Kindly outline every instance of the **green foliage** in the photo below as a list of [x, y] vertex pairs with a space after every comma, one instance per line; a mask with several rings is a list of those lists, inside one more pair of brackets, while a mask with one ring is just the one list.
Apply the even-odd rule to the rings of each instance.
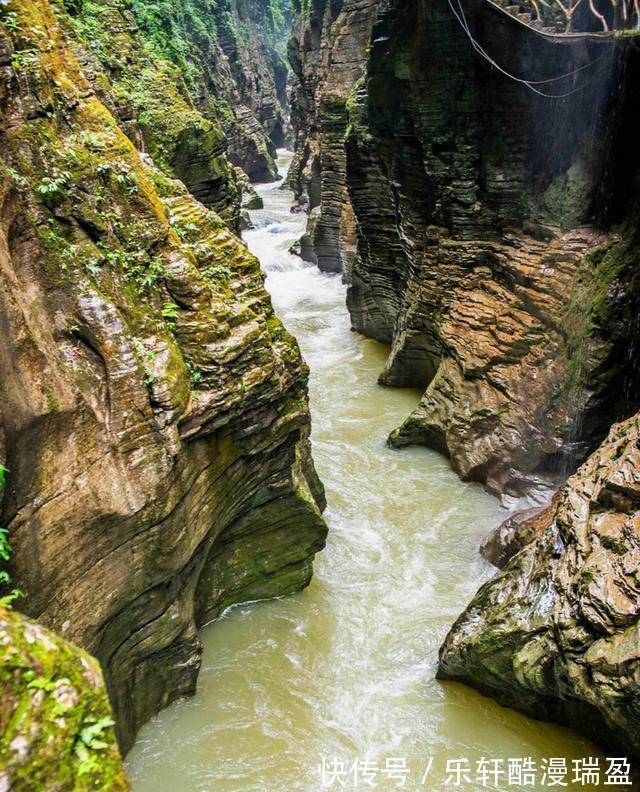
[[20, 25], [17, 18], [17, 14], [14, 12], [9, 12], [4, 14], [2, 22], [7, 29], [12, 32], [16, 32], [20, 29]]
[[26, 49], [24, 50], [18, 50], [13, 53], [11, 57], [11, 65], [14, 70], [19, 72], [29, 68], [30, 67], [35, 65], [38, 59], [38, 50], [32, 49]]
[[174, 303], [170, 302], [165, 302], [162, 309], [162, 314], [164, 318], [171, 319], [177, 318], [179, 314], [179, 310], [178, 306]]
[[46, 198], [57, 196], [58, 197], [63, 196], [71, 180], [71, 174], [67, 171], [58, 171], [55, 168], [51, 176], [45, 176], [36, 189], [39, 194]]
[[[4, 565], [8, 564], [11, 556], [11, 546], [7, 528], [0, 528], [0, 561], [4, 562]], [[24, 592], [16, 588], [12, 588], [6, 596], [0, 597], [0, 607], [7, 607], [17, 598], [24, 596]], [[0, 569], [0, 588], [9, 588], [13, 582], [7, 569]], [[0, 464], [0, 490], [4, 488], [6, 481], [6, 474], [10, 471], [2, 464]]]
[[286, 43], [289, 36], [292, 22], [292, 15], [293, 9], [292, 4], [292, 0], [269, 0], [267, 6], [271, 19], [277, 46]]
[[184, 241], [188, 239], [191, 233], [200, 231], [196, 223], [190, 222], [183, 223], [179, 222], [172, 223], [173, 229], [181, 240]]
[[[116, 724], [109, 716], [97, 717], [89, 715], [83, 718], [78, 727], [78, 731], [72, 749], [78, 761], [77, 771], [79, 776], [99, 772], [101, 765], [101, 758], [100, 753], [111, 746], [113, 740], [107, 731]], [[42, 691], [49, 696], [48, 703], [49, 717], [56, 718], [63, 716], [75, 707], [74, 698], [56, 695], [61, 688], [73, 687], [73, 683], [68, 677], [64, 676], [37, 674], [33, 669], [29, 668], [22, 673], [22, 678], [28, 689]]]
[[[37, 676], [33, 670], [29, 669], [24, 672], [23, 677], [29, 689], [41, 690], [47, 693], [55, 693], [59, 688], [72, 685], [70, 681], [67, 677], [62, 677], [54, 679], [44, 676]], [[51, 707], [51, 716], [58, 717], [62, 716], [73, 707], [72, 701], [68, 699], [55, 697]]]
[[203, 374], [190, 357], [185, 356], [185, 362], [188, 370], [190, 374], [191, 380], [193, 386], [200, 384], [203, 380]]
[[149, 259], [142, 255], [138, 247], [128, 250], [123, 247], [112, 247], [100, 241], [95, 245], [101, 254], [101, 259], [87, 261], [86, 266], [89, 272], [94, 275], [99, 274], [102, 264], [107, 264], [118, 269], [124, 273], [125, 281], [135, 281], [140, 287], [154, 287], [165, 275], [165, 268], [163, 260], [160, 256], [154, 256]]
[[0, 559], [5, 561], [9, 561], [10, 557], [11, 547], [8, 538], [8, 531], [4, 528], [0, 528]]
[[218, 35], [217, 27], [219, 22], [224, 22], [224, 12], [219, 13], [218, 0], [185, 0], [178, 5], [170, 0], [157, 0], [151, 3], [146, 0], [133, 0], [133, 8], [148, 47], [155, 56], [172, 62], [179, 67], [188, 83], [194, 83], [198, 76], [199, 69], [193, 59], [194, 53], [194, 41], [206, 47], [207, 39], [216, 40]]
[[79, 761], [78, 774], [82, 776], [99, 771], [101, 759], [99, 753], [110, 746], [106, 733], [115, 723], [110, 717], [103, 717], [99, 719], [90, 717], [84, 721], [74, 748], [75, 753]]
[[231, 271], [228, 267], [221, 265], [211, 265], [202, 271], [202, 275], [209, 284], [217, 290], [220, 286], [224, 287], [228, 287], [231, 275]]
[[162, 315], [167, 321], [166, 323], [169, 330], [173, 331], [176, 326], [175, 320], [179, 317], [179, 307], [175, 303], [171, 302], [164, 302], [162, 310]]
[[135, 352], [142, 365], [145, 375], [142, 383], [148, 388], [152, 383], [156, 381], [157, 376], [150, 364], [154, 362], [157, 357], [157, 353], [147, 348], [142, 338], [134, 337], [132, 341]]

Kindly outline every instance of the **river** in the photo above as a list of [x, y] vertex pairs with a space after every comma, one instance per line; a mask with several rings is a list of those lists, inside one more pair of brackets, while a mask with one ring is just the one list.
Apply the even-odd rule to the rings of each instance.
[[[308, 590], [289, 598], [234, 607], [201, 632], [205, 648], [197, 696], [171, 705], [143, 728], [127, 762], [136, 792], [317, 792], [322, 789], [445, 789], [446, 761], [462, 757], [470, 762], [472, 781], [461, 788], [482, 789], [474, 778], [478, 759], [528, 758], [541, 764], [544, 757], [574, 758], [593, 755], [593, 747], [567, 730], [525, 718], [458, 684], [435, 681], [437, 651], [448, 629], [492, 569], [478, 554], [479, 540], [506, 515], [497, 501], [476, 485], [460, 482], [442, 456], [425, 449], [390, 450], [385, 438], [418, 403], [417, 391], [382, 388], [375, 383], [389, 351], [382, 345], [351, 332], [341, 277], [323, 274], [287, 251], [304, 230], [305, 215], [289, 213], [292, 195], [275, 184], [258, 187], [266, 208], [251, 213], [256, 228], [244, 234], [249, 247], [261, 260], [278, 315], [298, 339], [311, 371], [310, 391], [315, 462], [327, 491], [328, 548], [316, 558], [314, 579]], [[370, 774], [356, 783], [352, 771], [333, 781], [329, 770], [335, 757], [350, 768], [356, 758], [378, 763], [359, 767]], [[509, 783], [505, 775], [493, 789], [532, 789]], [[398, 780], [391, 778], [389, 758], [400, 760]], [[280, 152], [281, 172], [290, 164], [290, 153]], [[324, 781], [319, 765], [326, 756]], [[410, 775], [401, 772], [405, 760]]]

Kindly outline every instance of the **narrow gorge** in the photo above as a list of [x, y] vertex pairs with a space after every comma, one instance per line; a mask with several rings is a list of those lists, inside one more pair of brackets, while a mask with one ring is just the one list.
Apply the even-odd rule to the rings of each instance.
[[[636, 140], [640, 79], [639, 6], [607, 0], [508, 3], [504, 0], [258, 0], [9, 0], [0, 7], [2, 142], [0, 323], [0, 790], [227, 790], [231, 792], [373, 788], [388, 789], [597, 787], [636, 784], [640, 745], [640, 378], [636, 352], [640, 338], [640, 155]], [[527, 781], [513, 769], [518, 759], [529, 762]]]

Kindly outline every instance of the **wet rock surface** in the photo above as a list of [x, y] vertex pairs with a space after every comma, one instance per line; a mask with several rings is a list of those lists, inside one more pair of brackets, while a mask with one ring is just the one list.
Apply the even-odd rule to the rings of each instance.
[[542, 507], [534, 507], [515, 512], [488, 535], [482, 542], [480, 546], [480, 552], [490, 563], [499, 568], [503, 568], [509, 560], [530, 542], [539, 535], [545, 525], [553, 506], [546, 509]]
[[439, 678], [465, 681], [506, 704], [533, 716], [565, 723], [600, 743], [640, 757], [638, 678], [640, 671], [639, 611], [640, 601], [638, 521], [640, 517], [640, 424], [637, 416], [613, 427], [606, 440], [559, 492], [552, 506], [518, 526], [531, 539], [497, 577], [485, 584], [453, 627], [440, 651]]
[[9, 468], [0, 523], [8, 528], [12, 546], [11, 575], [27, 594], [18, 607], [66, 639], [80, 645], [100, 660], [114, 710], [120, 744], [126, 751], [143, 721], [177, 697], [194, 692], [201, 651], [197, 628], [235, 602], [275, 596], [303, 588], [311, 579], [313, 554], [324, 545], [323, 492], [310, 456], [307, 370], [296, 343], [274, 315], [258, 262], [218, 215], [196, 200], [171, 173], [137, 150], [122, 129], [127, 125], [101, 102], [92, 85], [100, 84], [108, 105], [114, 86], [85, 73], [85, 63], [94, 63], [61, 8], [42, 1], [13, 0], [14, 25], [2, 27], [0, 105], [6, 131], [0, 200], [0, 321], [4, 341], [0, 348], [2, 462]]

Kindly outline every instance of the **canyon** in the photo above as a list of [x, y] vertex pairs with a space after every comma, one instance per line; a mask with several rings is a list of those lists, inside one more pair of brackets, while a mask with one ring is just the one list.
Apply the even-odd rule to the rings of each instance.
[[594, 37], [552, 37], [487, 3], [455, 8], [449, 2], [362, 2], [346, 0], [300, 9], [294, 24], [292, 114], [298, 143], [290, 183], [310, 215], [299, 252], [324, 270], [344, 272], [352, 328], [392, 348], [379, 379], [380, 385], [424, 390], [418, 406], [388, 438], [392, 448], [423, 444], [448, 456], [454, 471], [514, 504], [525, 495], [543, 502], [586, 459], [547, 509], [514, 517], [490, 539], [489, 555], [505, 569], [481, 589], [451, 631], [441, 651], [439, 678], [461, 680], [530, 715], [569, 724], [601, 743], [638, 755], [637, 733], [638, 616], [636, 463], [638, 252], [638, 159], [630, 147], [630, 126], [636, 115], [637, 55], [633, 47]]
[[[547, 725], [533, 739], [531, 722], [515, 713], [503, 716], [472, 689], [530, 717], [569, 726], [597, 744], [638, 758], [639, 607], [639, 336], [640, 164], [635, 137], [640, 61], [632, 36], [556, 34], [486, 1], [466, 4], [438, 0], [211, 0], [181, 4], [143, 0], [10, 0], [0, 17], [0, 105], [4, 127], [0, 227], [0, 517], [3, 557], [0, 644], [0, 789], [130, 789], [121, 759], [147, 721], [128, 766], [136, 789], [207, 778], [221, 789], [281, 789], [320, 746], [342, 752], [355, 743], [366, 753], [391, 744], [385, 678], [402, 689], [403, 735], [433, 739], [432, 711], [450, 752], [465, 722], [495, 726], [504, 717], [537, 758], [562, 745], [567, 756], [588, 755], [592, 745]], [[192, 741], [189, 731], [171, 731], [188, 716], [204, 651], [213, 704], [219, 730], [221, 775], [196, 763], [173, 780], [152, 746]], [[288, 771], [253, 769], [239, 783], [226, 762], [236, 749], [231, 711], [241, 701], [246, 729], [287, 727]], [[283, 676], [314, 714], [284, 716], [268, 686]], [[328, 707], [333, 694], [355, 690], [379, 709]], [[323, 464], [319, 477], [312, 454], [307, 359], [311, 365], [314, 453]], [[253, 693], [225, 700], [241, 683]], [[309, 630], [313, 651], [295, 642]], [[285, 647], [274, 662], [270, 640]], [[404, 662], [412, 681], [395, 677]], [[465, 717], [449, 715], [454, 700]]]

